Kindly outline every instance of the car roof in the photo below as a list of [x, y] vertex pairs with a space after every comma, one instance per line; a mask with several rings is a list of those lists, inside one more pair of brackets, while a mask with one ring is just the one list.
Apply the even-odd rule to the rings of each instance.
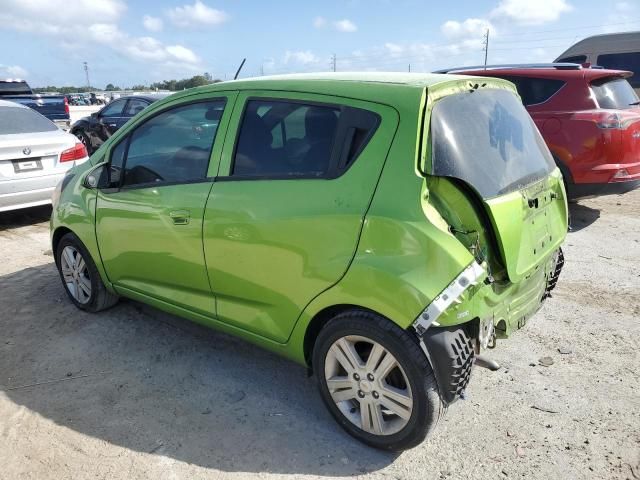
[[637, 52], [637, 46], [640, 39], [640, 31], [632, 31], [628, 32], [606, 33], [590, 36], [578, 41], [557, 57], [558, 59], [571, 56], [592, 54], [599, 53], [630, 53]]
[[4, 100], [0, 100], [0, 107], [7, 107], [26, 108], [30, 108], [26, 106], [15, 102]]
[[216, 83], [185, 90], [185, 95], [195, 91], [214, 94], [218, 91], [241, 90], [262, 90], [285, 91], [334, 95], [342, 95], [352, 98], [385, 103], [391, 97], [381, 97], [380, 94], [387, 95], [413, 93], [413, 95], [421, 95], [426, 87], [455, 80], [469, 80], [466, 76], [422, 73], [378, 72], [328, 72], [324, 73], [314, 73], [279, 75], [250, 78]]

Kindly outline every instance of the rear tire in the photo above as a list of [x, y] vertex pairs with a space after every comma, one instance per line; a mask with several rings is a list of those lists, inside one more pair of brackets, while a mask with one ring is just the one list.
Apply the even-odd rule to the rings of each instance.
[[[326, 406], [335, 419], [350, 435], [375, 448], [391, 451], [400, 451], [415, 447], [422, 442], [433, 429], [446, 409], [441, 401], [433, 371], [426, 357], [413, 337], [390, 321], [374, 313], [357, 310], [353, 310], [338, 315], [327, 323], [320, 332], [314, 346], [312, 361], [321, 397]], [[351, 368], [354, 362], [359, 362], [355, 368]]]
[[91, 312], [97, 312], [109, 308], [118, 302], [119, 297], [106, 289], [95, 264], [86, 248], [74, 233], [69, 232], [60, 239], [55, 254], [56, 263], [64, 288], [72, 302], [80, 309]]

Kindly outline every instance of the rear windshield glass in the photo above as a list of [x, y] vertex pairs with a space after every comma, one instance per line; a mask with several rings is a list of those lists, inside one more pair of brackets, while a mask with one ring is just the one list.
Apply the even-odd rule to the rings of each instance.
[[11, 134], [18, 134], [36, 132], [52, 131], [57, 130], [57, 126], [45, 117], [28, 108], [12, 107], [0, 107], [0, 135]]
[[599, 106], [605, 109], [627, 109], [632, 108], [638, 105], [640, 100], [634, 90], [626, 79], [617, 79], [613, 80], [605, 80], [592, 83], [592, 88]]
[[31, 94], [31, 90], [26, 82], [0, 81], [0, 95], [19, 94]]
[[545, 177], [555, 168], [555, 164], [535, 125], [519, 100], [512, 92], [505, 90], [487, 89], [448, 96], [437, 102], [434, 107], [431, 122], [433, 175], [457, 178], [469, 184], [485, 198], [490, 198], [514, 191]]

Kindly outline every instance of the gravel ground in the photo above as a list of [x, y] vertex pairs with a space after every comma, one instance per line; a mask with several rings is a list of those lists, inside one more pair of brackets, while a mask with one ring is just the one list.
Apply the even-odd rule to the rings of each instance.
[[[467, 400], [456, 403], [431, 440], [399, 456], [376, 452], [352, 440], [331, 420], [304, 369], [234, 338], [205, 329], [128, 300], [97, 316], [79, 312], [66, 298], [56, 272], [48, 243], [47, 207], [0, 215], [0, 251], [5, 252], [0, 274], [0, 478], [102, 478], [117, 479], [162, 478], [334, 477], [357, 476], [384, 479], [485, 479], [508, 478], [547, 479], [640, 479], [640, 323], [640, 190], [627, 195], [588, 200], [572, 206], [574, 228], [565, 245], [567, 263], [555, 295], [527, 325], [491, 353], [504, 367], [497, 373], [476, 369]], [[551, 357], [552, 365], [541, 366], [542, 357]]]

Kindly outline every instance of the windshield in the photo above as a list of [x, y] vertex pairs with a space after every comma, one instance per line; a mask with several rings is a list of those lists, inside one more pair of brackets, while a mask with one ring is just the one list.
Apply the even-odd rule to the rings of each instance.
[[531, 118], [516, 96], [508, 90], [486, 89], [446, 96], [434, 105], [431, 123], [433, 175], [455, 177], [471, 185], [486, 199], [514, 191], [545, 177], [556, 167], [550, 153]]
[[57, 126], [52, 122], [38, 113], [28, 108], [16, 107], [0, 107], [0, 135], [52, 131], [57, 130]]
[[631, 85], [626, 79], [619, 78], [614, 80], [605, 80], [592, 83], [592, 88], [599, 106], [604, 109], [628, 109], [638, 105], [640, 100]]

